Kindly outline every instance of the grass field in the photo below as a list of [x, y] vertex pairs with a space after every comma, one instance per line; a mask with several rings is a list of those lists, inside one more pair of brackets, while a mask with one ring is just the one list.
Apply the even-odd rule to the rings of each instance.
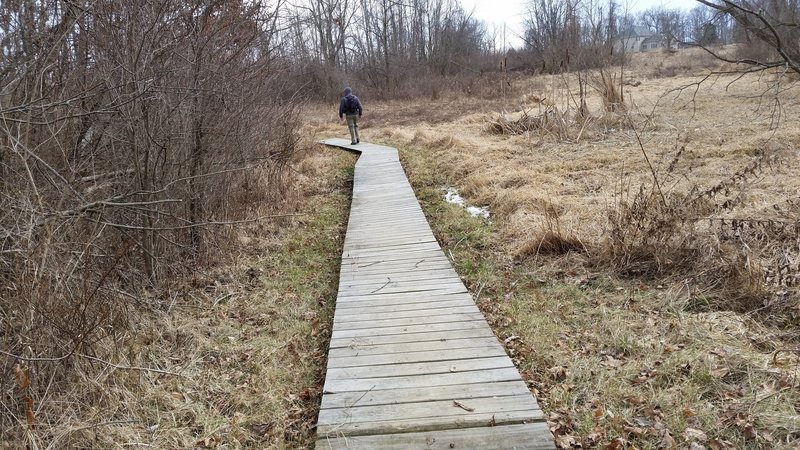
[[[797, 293], [800, 148], [800, 88], [772, 74], [706, 76], [711, 69], [726, 69], [698, 54], [684, 51], [635, 59], [620, 79], [625, 103], [606, 108], [603, 83], [588, 73], [587, 113], [581, 114], [577, 75], [513, 77], [511, 92], [501, 96], [499, 80], [485, 79], [484, 89], [498, 88], [490, 100], [452, 93], [435, 100], [377, 103], [366, 100], [361, 140], [398, 146], [406, 168], [441, 243], [452, 252], [456, 266], [548, 415], [557, 444], [563, 448], [795, 448], [800, 442], [800, 346], [800, 306]], [[335, 121], [335, 106], [325, 105], [309, 118], [310, 129], [318, 136], [345, 136], [346, 128]], [[456, 187], [471, 205], [487, 206], [493, 214], [490, 222], [470, 217], [464, 210], [441, 200], [445, 188]]]
[[[800, 200], [800, 88], [772, 74], [704, 76], [723, 66], [694, 52], [638, 57], [608, 84], [596, 72], [581, 74], [588, 87], [582, 115], [578, 76], [509, 76], [510, 89], [501, 92], [501, 79], [491, 74], [456, 80], [436, 98], [377, 103], [366, 98], [361, 140], [395, 146], [436, 235], [545, 412], [559, 448], [648, 449], [786, 449], [800, 446], [800, 303], [797, 291]], [[270, 204], [252, 204], [254, 215], [290, 214], [228, 229], [218, 234], [216, 262], [173, 282], [164, 308], [137, 315], [129, 333], [111, 338], [118, 365], [104, 365], [91, 372], [76, 369], [64, 396], [32, 399], [27, 410], [5, 405], [4, 413], [20, 424], [0, 437], [0, 448], [312, 448], [322, 387], [355, 155], [313, 144], [320, 139], [347, 135], [332, 105], [308, 105], [300, 158], [291, 162], [292, 184]], [[442, 198], [449, 187], [457, 189], [470, 205], [488, 207], [491, 219], [476, 218]], [[27, 377], [36, 377], [35, 364], [20, 364], [8, 394], [23, 398]]]

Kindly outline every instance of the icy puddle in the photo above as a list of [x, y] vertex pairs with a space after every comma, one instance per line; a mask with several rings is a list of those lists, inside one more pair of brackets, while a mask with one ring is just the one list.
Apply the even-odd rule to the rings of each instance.
[[468, 205], [455, 188], [447, 188], [444, 197], [445, 201], [458, 205], [466, 209], [468, 213], [474, 217], [481, 217], [487, 219], [491, 216], [488, 207], [480, 207]]

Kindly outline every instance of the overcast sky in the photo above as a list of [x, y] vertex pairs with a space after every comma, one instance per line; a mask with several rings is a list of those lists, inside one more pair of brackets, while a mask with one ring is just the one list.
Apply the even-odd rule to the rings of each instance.
[[[490, 31], [492, 26], [496, 26], [500, 31], [506, 24], [506, 34], [508, 46], [520, 46], [522, 42], [518, 36], [522, 29], [521, 25], [526, 11], [526, 0], [459, 0], [467, 12], [474, 11], [474, 17], [487, 23]], [[669, 8], [677, 8], [688, 10], [699, 4], [694, 0], [630, 0], [626, 1], [622, 0], [618, 2], [623, 9], [628, 9], [634, 13], [643, 10], [656, 6], [663, 6]]]

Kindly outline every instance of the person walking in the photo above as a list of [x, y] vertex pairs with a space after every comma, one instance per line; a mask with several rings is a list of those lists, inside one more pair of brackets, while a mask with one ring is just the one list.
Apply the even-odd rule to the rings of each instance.
[[339, 115], [340, 121], [343, 117], [346, 117], [346, 122], [348, 126], [351, 138], [351, 145], [358, 144], [360, 141], [358, 133], [358, 119], [360, 119], [362, 115], [362, 106], [358, 97], [353, 95], [351, 87], [346, 87], [344, 91], [344, 95], [341, 99], [339, 109]]

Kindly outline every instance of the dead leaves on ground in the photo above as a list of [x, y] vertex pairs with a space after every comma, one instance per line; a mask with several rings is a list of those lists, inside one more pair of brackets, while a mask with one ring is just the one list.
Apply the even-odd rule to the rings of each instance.
[[[713, 435], [712, 430], [705, 431], [698, 427], [694, 411], [687, 407], [681, 412], [689, 425], [677, 434], [667, 426], [664, 413], [659, 406], [642, 409], [644, 415], [627, 419], [602, 406], [595, 406], [588, 409], [583, 407], [580, 412], [559, 409], [551, 413], [548, 418], [548, 424], [557, 448], [563, 449], [600, 448], [607, 450], [636, 450], [641, 445], [667, 450], [677, 449], [702, 450], [732, 450], [737, 448], [737, 444]], [[745, 441], [757, 441], [766, 448], [771, 448], [775, 443], [775, 439], [768, 433], [758, 431], [750, 417], [744, 411], [737, 411], [731, 408], [724, 415], [713, 431], [734, 427], [740, 431]], [[591, 430], [580, 432], [579, 427], [586, 413], [590, 413], [594, 425]], [[633, 399], [634, 404], [639, 404], [638, 399]]]

